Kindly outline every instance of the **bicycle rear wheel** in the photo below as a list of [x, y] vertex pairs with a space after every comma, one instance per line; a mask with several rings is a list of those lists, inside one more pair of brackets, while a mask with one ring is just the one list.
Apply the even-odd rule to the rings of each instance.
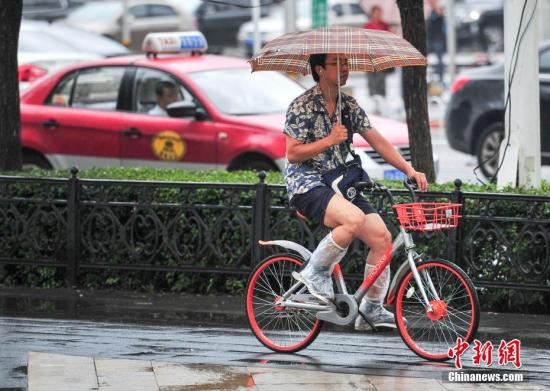
[[[417, 266], [423, 286], [434, 311], [429, 312], [425, 307], [423, 298], [412, 271], [405, 276], [398, 287], [395, 308], [395, 318], [400, 333], [403, 340], [410, 349], [419, 356], [432, 361], [445, 361], [449, 359], [447, 353], [450, 348], [455, 346], [459, 337], [468, 342], [472, 341], [477, 331], [479, 320], [479, 301], [474, 287], [468, 276], [456, 265], [448, 261], [439, 259], [420, 262]], [[428, 275], [437, 293], [436, 297], [429, 285]]]
[[246, 293], [246, 312], [250, 328], [256, 337], [263, 345], [276, 352], [295, 352], [303, 349], [313, 342], [319, 333], [323, 322], [316, 318], [314, 311], [294, 308], [288, 308], [276, 305], [276, 301], [296, 282], [291, 276], [292, 272], [300, 270], [304, 261], [296, 255], [272, 255], [262, 261], [253, 271], [247, 284]]

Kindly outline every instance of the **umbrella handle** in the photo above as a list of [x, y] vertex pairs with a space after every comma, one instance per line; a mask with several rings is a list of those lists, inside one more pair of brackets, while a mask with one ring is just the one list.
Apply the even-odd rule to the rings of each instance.
[[340, 69], [339, 54], [337, 57], [337, 74], [338, 94], [338, 98], [337, 103], [338, 101], [337, 110], [337, 119], [339, 124], [342, 124], [341, 113], [341, 95], [340, 76]]

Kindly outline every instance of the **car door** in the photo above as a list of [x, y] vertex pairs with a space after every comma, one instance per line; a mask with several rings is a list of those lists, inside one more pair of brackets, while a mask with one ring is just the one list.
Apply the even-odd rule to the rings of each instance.
[[126, 67], [98, 67], [83, 69], [69, 74], [62, 78], [45, 101], [44, 106], [38, 106], [26, 120], [26, 126], [35, 132], [34, 137], [41, 139], [45, 149], [44, 153], [54, 168], [69, 168], [73, 166], [77, 166], [82, 169], [94, 166], [116, 166], [120, 165], [119, 154], [119, 139], [120, 119], [117, 110], [121, 83]]
[[162, 82], [175, 85], [179, 94], [179, 99], [185, 102], [194, 102], [193, 95], [183, 85], [180, 81], [165, 72], [148, 68], [135, 68], [135, 73], [132, 84], [130, 112], [121, 116], [122, 126], [120, 136], [120, 156], [123, 166], [176, 167], [183, 167], [191, 169], [211, 169], [217, 167], [217, 146], [218, 132], [214, 123], [207, 120], [198, 120], [194, 118], [174, 118], [152, 114], [156, 111], [157, 98], [156, 89]]

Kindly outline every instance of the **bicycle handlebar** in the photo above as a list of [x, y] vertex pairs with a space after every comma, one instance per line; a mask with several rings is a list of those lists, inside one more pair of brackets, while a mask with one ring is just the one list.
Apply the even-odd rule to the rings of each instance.
[[411, 194], [411, 195], [413, 202], [417, 202], [417, 197], [415, 191], [418, 190], [418, 185], [415, 179], [413, 178], [408, 178], [403, 181], [404, 186], [408, 189]]
[[[390, 190], [383, 185], [369, 179], [368, 181], [356, 182], [355, 186], [359, 192], [366, 190], [367, 191], [372, 191], [376, 190], [380, 191], [385, 192], [388, 196], [392, 205], [394, 204], [393, 200], [393, 196]], [[413, 202], [417, 202], [416, 190], [418, 190], [418, 185], [414, 178], [408, 178], [402, 182], [404, 185], [411, 194]]]

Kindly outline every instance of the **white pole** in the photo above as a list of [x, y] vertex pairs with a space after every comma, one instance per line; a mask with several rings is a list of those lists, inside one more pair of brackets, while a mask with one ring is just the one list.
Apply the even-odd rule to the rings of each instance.
[[550, 39], [550, 23], [546, 22], [550, 19], [550, 1], [540, 1], [539, 9], [539, 13], [540, 39], [545, 40]]
[[288, 33], [296, 31], [296, 2], [291, 0], [285, 2], [285, 33]]
[[446, 37], [447, 47], [447, 73], [449, 76], [449, 83], [452, 84], [456, 73], [456, 35], [455, 12], [455, 0], [448, 0], [445, 14], [447, 31]]
[[[537, 0], [506, 0], [504, 5], [505, 71], [505, 99], [510, 91], [510, 98], [505, 115], [505, 136], [500, 148], [499, 161], [503, 166], [498, 174], [497, 185], [499, 189], [505, 186], [516, 186], [516, 173], [519, 180], [519, 185], [527, 187], [540, 187], [540, 166], [541, 162], [539, 84], [538, 37], [539, 39], [538, 15], [536, 7]], [[512, 53], [517, 40], [517, 53]], [[512, 72], [514, 72], [512, 83], [509, 87]], [[533, 18], [529, 23], [529, 19], [534, 12]], [[509, 136], [510, 144], [506, 144]]]
[[121, 43], [126, 46], [128, 47], [131, 45], [130, 32], [129, 20], [128, 13], [128, 0], [123, 0], [123, 5], [122, 26]]
[[252, 0], [252, 20], [254, 28], [253, 29], [253, 56], [257, 55], [261, 47], [261, 38], [259, 28], [259, 23], [261, 16], [260, 4], [260, 0]]

